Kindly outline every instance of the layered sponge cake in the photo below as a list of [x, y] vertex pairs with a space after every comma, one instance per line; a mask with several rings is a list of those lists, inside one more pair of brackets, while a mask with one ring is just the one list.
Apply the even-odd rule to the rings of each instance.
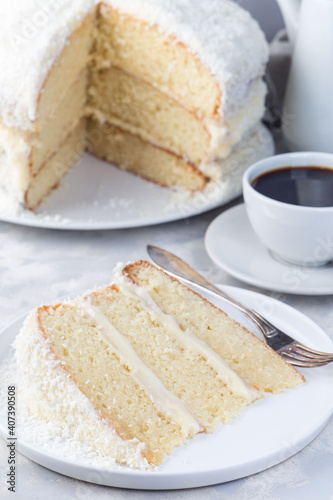
[[0, 187], [17, 203], [31, 209], [35, 208], [78, 160], [85, 150], [120, 167], [164, 186], [180, 187], [190, 191], [203, 191], [211, 179], [211, 171], [207, 167], [226, 158], [258, 123], [263, 115], [266, 87], [262, 79], [268, 55], [267, 43], [258, 25], [247, 12], [229, 0], [217, 0], [206, 2], [146, 0], [74, 0], [67, 2], [44, 3], [37, 0], [15, 0], [9, 5], [0, 5], [0, 62], [3, 69], [0, 74]]
[[21, 407], [38, 421], [46, 421], [56, 429], [58, 439], [82, 442], [100, 456], [111, 458], [112, 462], [143, 470], [157, 466], [179, 446], [200, 432], [212, 433], [222, 424], [227, 424], [248, 406], [268, 392], [277, 393], [296, 386], [304, 381], [303, 377], [259, 339], [200, 296], [147, 262], [141, 261], [131, 264], [118, 264], [113, 285], [96, 289], [75, 300], [39, 307], [30, 314], [15, 342]]

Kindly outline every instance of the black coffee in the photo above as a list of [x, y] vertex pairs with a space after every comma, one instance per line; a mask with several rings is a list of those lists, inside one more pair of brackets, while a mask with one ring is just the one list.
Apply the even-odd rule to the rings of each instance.
[[323, 167], [311, 166], [305, 166], [303, 167], [287, 167], [265, 173], [259, 176], [252, 181], [252, 185], [256, 191], [275, 200], [289, 204], [314, 207], [329, 207], [333, 206], [333, 169]]

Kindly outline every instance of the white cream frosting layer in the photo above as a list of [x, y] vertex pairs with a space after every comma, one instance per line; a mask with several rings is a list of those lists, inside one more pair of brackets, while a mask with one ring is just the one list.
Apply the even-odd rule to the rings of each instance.
[[74, 303], [81, 307], [84, 315], [90, 319], [96, 326], [98, 332], [106, 343], [108, 343], [123, 363], [130, 368], [131, 375], [145, 391], [149, 395], [151, 400], [159, 411], [181, 427], [184, 436], [198, 433], [201, 427], [188, 410], [185, 404], [171, 392], [167, 390], [157, 376], [153, 373], [151, 369], [144, 364], [133, 348], [130, 342], [118, 331], [105, 315], [102, 311], [90, 304], [88, 300], [77, 300]]
[[212, 349], [203, 341], [189, 330], [183, 331], [178, 322], [173, 316], [164, 313], [152, 298], [146, 289], [133, 283], [123, 272], [124, 264], [120, 263], [116, 266], [114, 273], [114, 282], [119, 289], [123, 294], [142, 302], [147, 310], [152, 314], [158, 317], [158, 319], [164, 326], [169, 334], [179, 342], [184, 349], [189, 349], [193, 352], [203, 357], [212, 368], [216, 371], [217, 375], [228, 387], [233, 393], [250, 403], [257, 398], [258, 392], [250, 386]]
[[[214, 77], [223, 90], [220, 110], [222, 121], [228, 113], [233, 115], [245, 100], [250, 83], [264, 73], [265, 64], [268, 58], [268, 47], [263, 34], [256, 23], [247, 12], [229, 0], [211, 0], [207, 1], [195, 0], [105, 0], [111, 5], [151, 24], [156, 24], [163, 33], [173, 35], [187, 46], [190, 51], [199, 57]], [[24, 129], [31, 129], [37, 117], [37, 107], [38, 97], [46, 77], [56, 59], [60, 54], [72, 32], [80, 25], [83, 19], [99, 1], [95, 0], [14, 0], [0, 3], [0, 119], [6, 126]]]
[[208, 153], [205, 162], [216, 161], [225, 159], [238, 144], [250, 129], [259, 122], [264, 113], [265, 106], [264, 104], [266, 92], [266, 85], [262, 79], [257, 79], [251, 84], [244, 102], [242, 108], [238, 110], [235, 114], [228, 116], [225, 121], [220, 123], [210, 119], [204, 119], [205, 125], [211, 136]]
[[17, 204], [23, 203], [24, 192], [30, 180], [29, 161], [32, 146], [29, 134], [15, 129], [4, 127], [0, 122], [0, 188]]

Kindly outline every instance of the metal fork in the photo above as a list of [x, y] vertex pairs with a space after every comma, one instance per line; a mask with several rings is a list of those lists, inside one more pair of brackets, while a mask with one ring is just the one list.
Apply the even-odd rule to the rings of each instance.
[[263, 335], [267, 344], [283, 358], [291, 364], [300, 367], [315, 367], [322, 366], [333, 361], [333, 353], [326, 353], [314, 350], [300, 343], [280, 330], [257, 312], [241, 303], [241, 302], [222, 291], [209, 282], [192, 268], [185, 262], [175, 255], [167, 251], [152, 245], [147, 245], [147, 251], [152, 260], [161, 268], [170, 275], [198, 288], [204, 291], [208, 291], [234, 306], [255, 323]]

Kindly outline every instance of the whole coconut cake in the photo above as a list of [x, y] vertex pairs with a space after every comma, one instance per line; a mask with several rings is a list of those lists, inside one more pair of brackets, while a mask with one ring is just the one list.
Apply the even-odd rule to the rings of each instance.
[[237, 149], [238, 144], [257, 127], [264, 111], [265, 85], [262, 79], [268, 57], [268, 45], [256, 21], [243, 9], [229, 0], [211, 0], [207, 2], [188, 0], [54, 0], [14, 0], [0, 4], [0, 189], [18, 206], [35, 209], [58, 183], [85, 150], [122, 168], [164, 186], [177, 187], [193, 192], [204, 190], [214, 176], [213, 167]]

